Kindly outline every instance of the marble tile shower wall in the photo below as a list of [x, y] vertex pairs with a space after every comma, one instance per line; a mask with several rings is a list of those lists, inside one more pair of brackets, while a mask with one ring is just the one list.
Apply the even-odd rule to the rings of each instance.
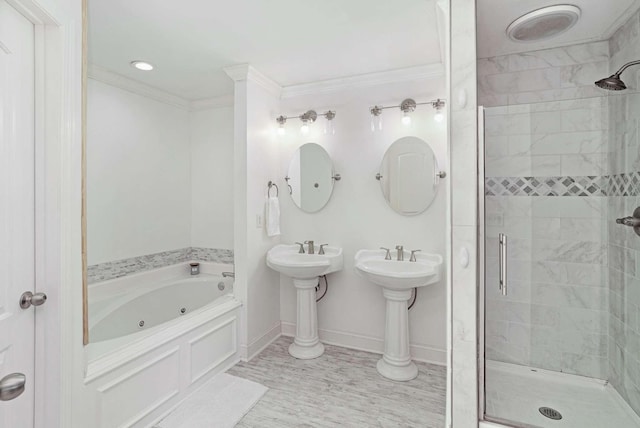
[[[485, 173], [497, 186], [487, 186], [486, 207], [487, 292], [486, 303], [486, 357], [490, 359], [603, 379], [608, 376], [608, 330], [607, 243], [603, 220], [606, 215], [606, 191], [609, 187], [608, 170], [608, 100], [593, 84], [594, 78], [608, 73], [608, 43], [601, 42], [479, 60], [479, 104], [495, 107], [487, 109], [485, 123]], [[505, 233], [508, 237], [509, 294], [505, 297], [498, 293], [497, 233]]]
[[[640, 206], [640, 190], [629, 192], [624, 196], [617, 195], [608, 197], [608, 213], [607, 222], [609, 242], [608, 248], [609, 254], [609, 381], [636, 412], [640, 415], [640, 238], [629, 228], [617, 225], [614, 219], [630, 215], [636, 207]], [[610, 131], [609, 136], [609, 167], [612, 174], [632, 173], [640, 171], [640, 145], [638, 129], [640, 124], [640, 95], [638, 91], [638, 68], [632, 68], [625, 72], [624, 81], [630, 89], [621, 94], [612, 94], [609, 98]], [[609, 40], [610, 56], [610, 69], [615, 70], [629, 61], [640, 59], [640, 13], [634, 15]]]
[[88, 266], [88, 283], [91, 284], [166, 266], [192, 261], [212, 262], [233, 264], [234, 260], [233, 250], [190, 247], [181, 249], [151, 254], [125, 259]]

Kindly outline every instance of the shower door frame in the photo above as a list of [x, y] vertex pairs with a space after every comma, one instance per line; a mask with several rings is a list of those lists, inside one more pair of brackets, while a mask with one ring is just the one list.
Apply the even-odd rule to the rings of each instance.
[[478, 313], [477, 328], [477, 341], [478, 399], [478, 428], [513, 428], [513, 425], [509, 425], [504, 421], [491, 420], [486, 418], [485, 366], [485, 310], [486, 280], [485, 276], [486, 266], [486, 251], [485, 196], [485, 109], [481, 104], [478, 108], [477, 126], [478, 132], [477, 157], [478, 189], [477, 187], [478, 205], [477, 218], [478, 222], [477, 237], [477, 255], [478, 275], [477, 282], [478, 290], [477, 309]]
[[478, 220], [477, 241], [478, 288], [478, 312], [477, 333], [478, 341], [477, 345], [478, 349], [478, 358], [477, 362], [478, 372], [478, 415], [480, 422], [485, 421], [485, 289], [486, 285], [485, 276], [486, 251], [485, 222], [485, 121], [485, 106], [478, 106], [477, 119], [478, 136], [477, 155], [478, 163], [477, 167], [478, 177], [478, 209], [477, 216]]

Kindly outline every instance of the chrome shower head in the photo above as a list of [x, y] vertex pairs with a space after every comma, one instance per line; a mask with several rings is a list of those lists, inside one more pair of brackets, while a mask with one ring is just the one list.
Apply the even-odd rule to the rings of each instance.
[[607, 78], [602, 79], [595, 82], [595, 85], [603, 89], [615, 91], [618, 91], [627, 89], [626, 85], [620, 78], [621, 73], [627, 68], [634, 65], [640, 64], [640, 61], [633, 61], [628, 63], [623, 66], [614, 74]]
[[619, 74], [615, 74], [609, 77], [599, 80], [594, 84], [603, 89], [615, 91], [625, 90], [627, 88], [623, 81], [620, 79]]

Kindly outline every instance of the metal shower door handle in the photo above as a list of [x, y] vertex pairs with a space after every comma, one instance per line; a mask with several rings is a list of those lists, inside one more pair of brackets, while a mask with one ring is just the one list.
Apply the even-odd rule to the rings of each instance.
[[502, 293], [503, 297], [507, 295], [507, 236], [501, 232], [499, 235], [499, 289]]

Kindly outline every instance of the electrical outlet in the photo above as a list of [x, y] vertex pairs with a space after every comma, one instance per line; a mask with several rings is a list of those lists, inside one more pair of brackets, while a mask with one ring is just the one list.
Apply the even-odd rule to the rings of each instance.
[[263, 226], [262, 219], [262, 215], [258, 214], [256, 216], [256, 228], [261, 229]]

